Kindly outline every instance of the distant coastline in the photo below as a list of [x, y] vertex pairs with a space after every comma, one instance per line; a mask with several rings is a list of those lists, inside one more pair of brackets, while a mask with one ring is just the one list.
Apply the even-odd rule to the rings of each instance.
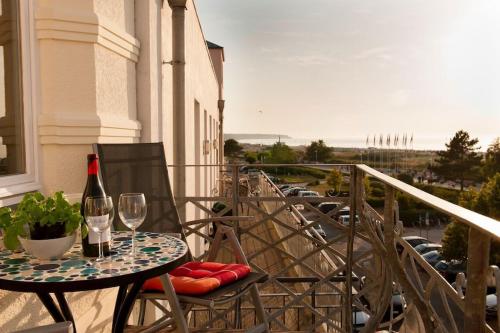
[[277, 140], [281, 138], [282, 139], [292, 139], [291, 137], [287, 135], [277, 134], [240, 134], [226, 133], [225, 132], [224, 137], [225, 140], [229, 139], [240, 140]]
[[[295, 138], [287, 135], [271, 134], [225, 134], [223, 139], [234, 139], [243, 144], [249, 144], [265, 146], [271, 146], [279, 140], [291, 147], [304, 147], [308, 145], [313, 141], [319, 139], [301, 138]], [[391, 149], [396, 149], [396, 147], [388, 147], [384, 146], [374, 145], [370, 141], [368, 146], [365, 139], [337, 138], [318, 138], [324, 140], [327, 146], [338, 148], [356, 149], [360, 149], [364, 150], [369, 149], [382, 149], [386, 150]], [[430, 138], [416, 138], [414, 143], [412, 146], [408, 145], [405, 149], [401, 144], [398, 149], [429, 151], [445, 150], [445, 140]]]

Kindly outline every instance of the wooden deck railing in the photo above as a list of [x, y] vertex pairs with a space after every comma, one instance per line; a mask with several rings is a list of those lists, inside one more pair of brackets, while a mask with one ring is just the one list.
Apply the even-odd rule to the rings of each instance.
[[[490, 240], [500, 240], [500, 222], [445, 201], [364, 165], [281, 165], [267, 164], [250, 167], [316, 167], [341, 168], [349, 181], [349, 197], [337, 198], [286, 198], [264, 173], [247, 176], [240, 174], [241, 165], [172, 166], [188, 168], [211, 168], [218, 170], [217, 191], [210, 191], [211, 195], [192, 195], [177, 199], [178, 206], [197, 210], [209, 216], [221, 216], [230, 212], [234, 215], [255, 215], [253, 222], [234, 225], [252, 268], [269, 274], [270, 280], [259, 287], [273, 328], [284, 330], [299, 330], [327, 332], [351, 332], [355, 327], [353, 312], [363, 311], [371, 316], [362, 331], [367, 332], [404, 325], [411, 331], [474, 332], [492, 332], [485, 319], [486, 280], [496, 277], [497, 294], [500, 286], [500, 274], [497, 267], [489, 267]], [[398, 220], [396, 192], [405, 193], [414, 199], [469, 226], [468, 256], [466, 277], [469, 282], [465, 295], [455, 289], [408, 244], [402, 238], [402, 227]], [[364, 182], [365, 175], [385, 184], [384, 212], [372, 208], [366, 201]], [[235, 328], [240, 328], [253, 322], [249, 305], [239, 304], [234, 309]], [[335, 215], [341, 208], [350, 206], [350, 225], [344, 226], [336, 222]], [[340, 203], [339, 207], [326, 214], [317, 209], [317, 202], [335, 201]], [[318, 223], [332, 230], [333, 236], [324, 241], [314, 228]], [[200, 229], [187, 228], [186, 233], [211, 241], [211, 237]], [[321, 304], [311, 299], [317, 293], [337, 295]], [[402, 301], [402, 313], [393, 314], [394, 294]], [[223, 202], [227, 207], [217, 213], [211, 210], [213, 202]], [[289, 310], [301, 308], [301, 319]], [[308, 221], [304, 211], [315, 216], [315, 221]], [[396, 252], [396, 244], [402, 245], [402, 253]], [[232, 324], [227, 320], [220, 324], [227, 328]], [[286, 294], [278, 300], [271, 295]], [[357, 214], [360, 220], [359, 225], [353, 222]], [[297, 210], [296, 204], [302, 205], [304, 210]], [[298, 326], [299, 319], [307, 324]], [[459, 275], [459, 287], [464, 278]], [[201, 313], [197, 312], [197, 326]], [[325, 312], [327, 305], [332, 308]]]

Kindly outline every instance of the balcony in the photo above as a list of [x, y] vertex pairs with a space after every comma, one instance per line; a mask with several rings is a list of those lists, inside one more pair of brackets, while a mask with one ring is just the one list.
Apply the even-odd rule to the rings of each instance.
[[[286, 197], [264, 172], [247, 175], [240, 174], [241, 165], [211, 166], [182, 166], [188, 175], [191, 169], [204, 168], [214, 175], [218, 174], [218, 191], [211, 196], [189, 196], [176, 198], [179, 211], [197, 211], [196, 216], [246, 215], [255, 217], [251, 222], [240, 222], [233, 225], [253, 270], [267, 273], [270, 279], [258, 287], [267, 310], [272, 331], [336, 332], [373, 332], [377, 331], [426, 332], [499, 332], [496, 320], [485, 320], [486, 285], [488, 279], [495, 278], [497, 297], [500, 284], [499, 267], [489, 265], [490, 240], [500, 240], [499, 222], [445, 201], [363, 165], [322, 165], [328, 168], [339, 168], [349, 183], [349, 194], [341, 197]], [[464, 276], [459, 275], [454, 288], [402, 238], [403, 227], [399, 219], [396, 192], [406, 193], [414, 199], [470, 226], [467, 270], [466, 275], [470, 283], [464, 296], [461, 287], [464, 283]], [[216, 309], [212, 312], [194, 307], [189, 318], [189, 324], [193, 329], [243, 330], [253, 326], [257, 321], [253, 305], [247, 300], [229, 307]], [[386, 186], [383, 211], [372, 208], [365, 200], [364, 176], [375, 178]], [[210, 233], [211, 225], [195, 227], [186, 226], [186, 235], [203, 238], [206, 249], [212, 240]], [[335, 217], [338, 210], [349, 206], [351, 224], [340, 224]], [[325, 214], [317, 208], [318, 202], [338, 202], [340, 206]], [[324, 239], [316, 228], [319, 224], [330, 231], [331, 236]], [[215, 213], [211, 208], [215, 202], [224, 203], [225, 208]], [[224, 261], [230, 260], [230, 251], [224, 251], [218, 259]], [[353, 223], [355, 215], [359, 215], [359, 223]], [[267, 167], [279, 167], [279, 165], [259, 165]]]

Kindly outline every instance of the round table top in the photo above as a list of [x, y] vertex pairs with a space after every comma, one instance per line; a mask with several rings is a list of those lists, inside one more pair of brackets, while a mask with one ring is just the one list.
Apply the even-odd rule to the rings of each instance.
[[185, 256], [188, 250], [186, 243], [179, 239], [163, 234], [148, 232], [137, 232], [135, 240], [136, 254], [134, 258], [127, 256], [131, 250], [131, 232], [112, 232], [112, 239], [111, 254], [104, 263], [95, 264], [95, 258], [84, 257], [81, 248], [81, 244], [75, 244], [61, 259], [41, 260], [24, 252], [14, 252], [7, 250], [0, 251], [0, 288], [6, 290], [28, 292], [62, 292], [100, 289], [129, 284], [140, 281], [167, 273], [182, 263], [181, 259]]

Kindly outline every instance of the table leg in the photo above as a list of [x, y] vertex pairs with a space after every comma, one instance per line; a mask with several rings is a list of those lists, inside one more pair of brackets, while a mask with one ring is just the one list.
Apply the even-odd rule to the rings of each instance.
[[40, 300], [48, 311], [56, 323], [57, 322], [64, 322], [65, 320], [64, 316], [63, 315], [55, 303], [53, 299], [50, 295], [49, 293], [44, 293], [38, 292], [37, 295]]
[[118, 291], [115, 305], [114, 310], [113, 316], [113, 320], [112, 327], [114, 328], [116, 324], [116, 322], [121, 305], [122, 305], [127, 292], [128, 286], [129, 285], [124, 285], [120, 286]]
[[53, 297], [48, 293], [41, 293], [40, 291], [37, 295], [56, 323], [57, 322], [71, 321], [73, 325], [73, 332], [76, 333], [76, 327], [74, 319], [71, 311], [68, 305], [63, 293], [55, 293], [56, 298], [58, 302], [58, 306], [54, 301]]
[[74, 331], [76, 333], [76, 326], [72, 313], [64, 296], [64, 293], [56, 292], [55, 295], [57, 300], [59, 304], [59, 307], [62, 313], [66, 320], [66, 321], [70, 321], [73, 323]]
[[[126, 295], [123, 300], [116, 316], [113, 321], [114, 322], [113, 329], [113, 333], [121, 333], [123, 332], [135, 301], [138, 294], [141, 288], [144, 283], [144, 280], [141, 280], [134, 283]], [[115, 309], [120, 305], [116, 304]], [[118, 297], [117, 300], [118, 303]]]

